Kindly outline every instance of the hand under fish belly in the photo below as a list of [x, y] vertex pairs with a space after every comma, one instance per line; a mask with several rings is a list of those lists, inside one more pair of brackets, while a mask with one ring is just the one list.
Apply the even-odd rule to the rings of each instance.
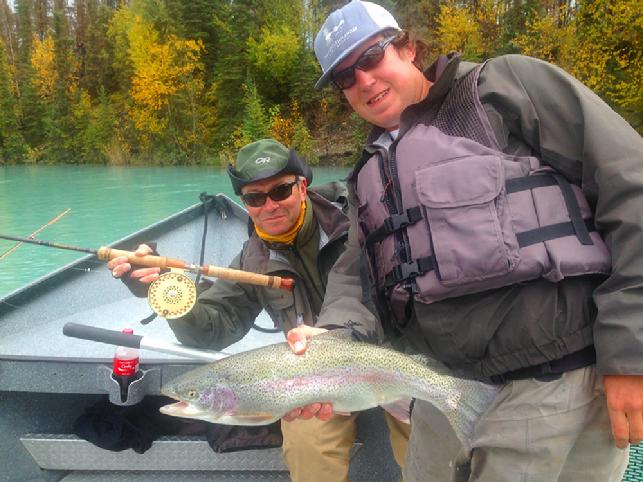
[[469, 447], [474, 425], [479, 417], [487, 410], [497, 392], [495, 387], [475, 381], [453, 377], [438, 364], [383, 347], [356, 341], [340, 333], [329, 332], [312, 338], [304, 355], [294, 355], [286, 342], [267, 346], [235, 355], [195, 369], [163, 386], [162, 393], [180, 402], [160, 408], [164, 414], [232, 425], [262, 425], [274, 422], [296, 407], [303, 406], [316, 402], [330, 402], [335, 412], [352, 412], [382, 406], [398, 419], [408, 422], [410, 401], [414, 398], [422, 399], [432, 404], [444, 414], [465, 447]]

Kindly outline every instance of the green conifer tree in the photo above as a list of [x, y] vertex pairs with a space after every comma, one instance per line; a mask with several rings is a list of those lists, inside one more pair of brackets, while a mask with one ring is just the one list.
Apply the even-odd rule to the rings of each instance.
[[0, 42], [0, 163], [4, 164], [8, 162], [12, 163], [24, 160], [27, 153], [27, 147], [19, 127], [16, 111], [15, 95], [12, 88], [12, 82], [11, 75], [9, 71], [5, 47], [3, 42]]

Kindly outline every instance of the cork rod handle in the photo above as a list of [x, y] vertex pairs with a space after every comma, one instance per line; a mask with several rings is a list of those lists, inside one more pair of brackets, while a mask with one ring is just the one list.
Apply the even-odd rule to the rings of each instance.
[[[202, 274], [206, 276], [216, 277], [234, 281], [290, 291], [294, 290], [294, 280], [290, 278], [284, 278], [228, 268], [219, 267], [212, 265], [208, 265], [200, 267]], [[170, 258], [150, 255], [144, 256], [137, 256], [134, 252], [104, 247], [100, 247], [97, 252], [97, 257], [104, 261], [108, 261], [117, 257], [123, 256], [127, 258], [131, 265], [145, 267], [158, 267], [164, 269], [170, 268], [189, 269], [194, 267], [179, 259]]]
[[134, 252], [110, 248], [104, 247], [98, 248], [97, 257], [104, 261], [108, 261], [117, 257], [123, 256], [127, 257], [129, 263], [136, 266], [148, 267], [171, 268], [186, 268], [187, 265], [184, 261], [177, 259], [151, 255], [141, 256], [137, 256]]
[[294, 280], [289, 278], [284, 278], [277, 276], [273, 276], [233, 269], [208, 265], [201, 268], [206, 276], [210, 276], [222, 278], [240, 282], [290, 291], [294, 290]]

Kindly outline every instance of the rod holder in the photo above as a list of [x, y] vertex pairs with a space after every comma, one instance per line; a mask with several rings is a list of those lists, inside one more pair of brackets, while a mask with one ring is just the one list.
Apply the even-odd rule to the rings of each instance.
[[121, 395], [121, 386], [117, 380], [113, 377], [112, 369], [104, 365], [99, 366], [97, 375], [100, 387], [107, 392], [110, 402], [115, 405], [124, 406], [134, 405], [140, 402], [146, 394], [156, 394], [160, 393], [160, 370], [156, 368], [146, 369], [140, 369], [136, 378], [132, 379], [126, 388], [125, 397], [123, 402]]

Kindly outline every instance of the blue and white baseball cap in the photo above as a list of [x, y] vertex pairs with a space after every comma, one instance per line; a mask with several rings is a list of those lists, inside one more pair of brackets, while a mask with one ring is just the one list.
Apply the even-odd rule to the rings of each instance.
[[323, 73], [315, 85], [315, 89], [320, 89], [329, 83], [332, 70], [357, 47], [363, 42], [384, 30], [391, 29], [400, 30], [398, 23], [391, 14], [381, 6], [370, 2], [358, 0], [352, 0], [351, 2], [330, 14], [322, 26], [315, 39], [314, 46], [315, 53]]

